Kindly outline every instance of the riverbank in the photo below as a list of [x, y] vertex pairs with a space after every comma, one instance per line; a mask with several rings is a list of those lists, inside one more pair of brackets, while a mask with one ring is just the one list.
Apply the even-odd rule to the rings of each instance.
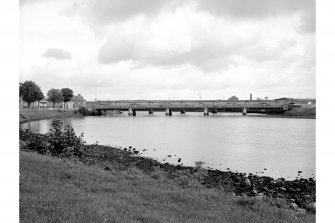
[[[22, 181], [20, 177], [20, 206], [20, 210], [26, 210], [20, 216], [33, 222], [41, 216], [33, 214], [43, 212], [44, 206], [48, 207], [45, 220], [56, 211], [65, 207], [64, 211], [59, 215], [61, 220], [72, 214], [77, 215], [85, 214], [83, 210], [89, 209], [98, 221], [105, 216], [98, 210], [105, 209], [107, 213], [111, 205], [131, 217], [123, 222], [130, 222], [145, 218], [144, 222], [166, 222], [166, 218], [162, 219], [158, 216], [176, 216], [171, 222], [184, 222], [189, 219], [193, 222], [222, 222], [222, 218], [229, 222], [290, 222], [294, 221], [309, 222], [315, 222], [315, 204], [316, 196], [315, 191], [316, 183], [314, 179], [305, 179], [299, 178], [293, 181], [287, 181], [282, 178], [278, 179], [228, 171], [222, 171], [203, 168], [200, 161], [195, 167], [187, 167], [179, 165], [164, 164], [152, 159], [140, 156], [145, 149], [139, 150], [131, 147], [119, 148], [94, 144], [90, 145], [72, 144], [68, 137], [73, 137], [71, 131], [66, 130], [60, 136], [65, 139], [56, 150], [52, 149], [53, 142], [60, 140], [59, 135], [53, 138], [52, 134], [25, 133], [20, 130], [20, 138], [21, 154], [34, 154], [38, 156], [34, 163], [28, 164], [32, 166], [37, 165], [35, 170], [24, 167], [20, 170]], [[181, 203], [174, 198], [159, 199], [158, 195], [168, 193], [159, 189], [171, 186], [175, 188], [172, 197], [180, 197], [180, 193], [193, 194], [192, 197], [181, 198], [185, 202], [186, 210], [179, 211]], [[75, 173], [69, 172], [69, 166], [53, 171], [55, 165], [53, 159], [75, 165], [81, 166]], [[157, 215], [147, 221], [149, 215], [135, 217], [131, 215], [135, 209], [137, 213], [142, 213], [147, 206], [151, 207], [156, 206], [159, 210], [150, 210], [150, 213], [157, 211]], [[114, 193], [122, 195], [116, 199], [129, 202], [126, 207], [109, 200], [102, 200], [101, 196], [112, 198]], [[206, 197], [195, 200], [194, 195], [211, 193], [216, 198], [210, 203], [203, 202]], [[112, 178], [124, 174], [125, 185], [116, 184], [119, 178], [113, 180]], [[92, 203], [76, 199], [78, 196], [91, 198], [96, 201]], [[232, 218], [226, 218], [218, 213], [229, 214], [231, 210], [236, 210]], [[145, 187], [150, 198], [144, 201], [141, 196]], [[57, 191], [46, 198], [46, 194], [40, 195], [40, 190], [49, 191]], [[170, 214], [163, 208], [167, 201], [172, 209]], [[74, 212], [69, 214], [65, 211], [72, 208], [74, 204], [79, 206]], [[58, 157], [36, 154], [30, 151], [37, 151], [47, 154], [54, 154]], [[48, 160], [48, 168], [39, 166], [44, 159]], [[215, 209], [213, 214], [210, 207], [218, 205], [227, 209]], [[107, 219], [122, 219], [126, 216], [108, 216]], [[124, 193], [120, 188], [126, 185], [132, 186]], [[87, 170], [97, 174], [87, 178]], [[111, 180], [116, 187], [109, 192]], [[192, 215], [202, 209], [206, 210], [200, 215]], [[192, 202], [197, 202], [197, 208], [192, 210]], [[68, 206], [64, 205], [64, 199], [70, 199]], [[147, 178], [145, 186], [140, 182]], [[158, 194], [150, 194], [152, 189]], [[176, 218], [180, 216], [187, 216], [187, 218]], [[129, 200], [129, 196], [137, 198]], [[252, 217], [255, 221], [251, 220], [246, 216]], [[206, 213], [211, 213], [209, 219]], [[71, 222], [77, 220], [71, 217]], [[160, 183], [157, 187], [151, 186]], [[108, 179], [104, 176], [113, 177]], [[171, 188], [166, 189], [171, 192]], [[35, 182], [31, 179], [36, 178]], [[155, 200], [151, 201], [152, 196]], [[90, 217], [85, 216], [93, 221]]]
[[286, 111], [282, 114], [269, 114], [265, 116], [267, 117], [276, 117], [291, 118], [295, 118], [312, 119], [316, 119], [316, 108], [292, 108], [291, 110], [287, 111]]
[[23, 110], [19, 110], [19, 122], [22, 123], [30, 121], [34, 121], [48, 119], [60, 118], [67, 117], [81, 116], [81, 114], [77, 111], [79, 110], [71, 110], [57, 109], [53, 110], [41, 109], [21, 109]]
[[183, 172], [167, 171], [148, 164], [150, 160], [132, 155], [132, 152], [113, 149], [110, 153], [108, 148], [95, 145], [87, 149], [87, 154], [79, 160], [75, 158], [66, 158], [52, 157], [31, 152], [20, 151], [20, 222], [44, 222], [48, 221], [61, 222], [315, 222], [315, 215], [301, 211], [296, 211], [286, 207], [284, 202], [279, 199], [258, 198], [235, 196], [222, 190], [208, 188], [197, 181], [195, 176], [201, 178], [201, 174], [187, 174], [186, 168]]

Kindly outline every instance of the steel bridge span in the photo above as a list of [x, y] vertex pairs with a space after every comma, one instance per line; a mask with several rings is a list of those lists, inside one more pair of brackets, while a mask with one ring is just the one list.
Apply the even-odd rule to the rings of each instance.
[[130, 115], [136, 116], [136, 111], [148, 111], [150, 115], [155, 111], [165, 111], [166, 115], [172, 116], [172, 112], [180, 112], [183, 114], [187, 112], [204, 112], [204, 115], [209, 115], [209, 113], [228, 112], [242, 112], [244, 116], [248, 113], [282, 113], [290, 108], [288, 101], [268, 100], [241, 100], [237, 101], [217, 100], [116, 100], [114, 101], [102, 101], [88, 102], [87, 104], [89, 109], [92, 109], [93, 113], [100, 115], [109, 110], [128, 111], [129, 116]]

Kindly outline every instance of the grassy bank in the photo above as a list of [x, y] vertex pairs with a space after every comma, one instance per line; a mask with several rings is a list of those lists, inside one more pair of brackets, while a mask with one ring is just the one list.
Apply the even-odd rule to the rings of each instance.
[[20, 123], [26, 122], [29, 121], [33, 121], [46, 119], [50, 119], [68, 117], [79, 116], [82, 114], [79, 114], [77, 110], [65, 110], [57, 109], [53, 110], [41, 109], [40, 110], [36, 109], [23, 109], [19, 111], [19, 119]]
[[294, 118], [300, 118], [315, 119], [316, 117], [316, 108], [292, 108], [291, 110], [287, 111], [286, 110], [283, 114], [277, 115], [279, 114], [268, 114], [267, 117], [277, 117]]
[[158, 169], [149, 172], [142, 171], [135, 166], [122, 167], [116, 163], [108, 162], [108, 168], [103, 168], [107, 163], [97, 162], [93, 159], [87, 159], [85, 163], [74, 159], [52, 157], [31, 152], [20, 151], [20, 222], [315, 222], [315, 215], [307, 213], [301, 213], [275, 206], [270, 201], [254, 198], [236, 197], [223, 191], [206, 188], [195, 182], [191, 186], [186, 188], [180, 186], [180, 180], [172, 180], [167, 173]]

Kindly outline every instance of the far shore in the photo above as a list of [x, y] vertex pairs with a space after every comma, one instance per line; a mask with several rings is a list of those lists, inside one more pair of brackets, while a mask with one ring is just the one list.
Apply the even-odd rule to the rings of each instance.
[[51, 110], [43, 109], [20, 109], [19, 114], [19, 122], [20, 124], [25, 122], [42, 120], [68, 117], [72, 117], [83, 116], [77, 111], [79, 110], [61, 109], [55, 109]]
[[[78, 117], [83, 116], [75, 109], [50, 109], [52, 110], [44, 109], [20, 109], [19, 112], [19, 123], [49, 119], [69, 117]], [[253, 114], [249, 116], [256, 117], [279, 118], [285, 118], [308, 119], [316, 119], [316, 109], [314, 108], [293, 108], [292, 110], [284, 112], [283, 114]]]

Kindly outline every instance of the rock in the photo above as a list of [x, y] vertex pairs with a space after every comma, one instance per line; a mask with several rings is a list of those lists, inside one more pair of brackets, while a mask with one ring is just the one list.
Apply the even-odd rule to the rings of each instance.
[[298, 173], [302, 173], [302, 171], [298, 171]]
[[276, 196], [276, 197], [281, 198], [285, 197], [280, 193], [279, 192]]
[[261, 193], [260, 193], [256, 196], [255, 197], [256, 199], [261, 200], [265, 197], [265, 195]]
[[258, 195], [258, 193], [256, 189], [254, 188], [252, 191], [253, 196], [254, 195]]
[[178, 162], [181, 162], [181, 158], [178, 158]]
[[296, 203], [292, 203], [290, 204], [296, 211], [298, 209], [298, 205]]
[[287, 188], [283, 187], [278, 188], [283, 191], [286, 191], [286, 189]]
[[250, 187], [251, 185], [251, 183], [249, 179], [247, 178], [245, 178], [245, 184]]
[[246, 193], [241, 193], [241, 196], [244, 197], [248, 197]]
[[106, 166], [108, 167], [103, 168], [108, 171], [111, 170], [110, 167]]
[[132, 147], [133, 146], [129, 146], [130, 150]]
[[171, 157], [171, 155], [166, 156], [169, 157]]
[[263, 187], [263, 190], [267, 192], [269, 192], [269, 189], [267, 187]]
[[306, 214], [306, 209], [298, 208], [299, 209], [295, 210], [301, 214]]
[[316, 210], [316, 203], [314, 202], [307, 205], [307, 210], [312, 211], [310, 212], [315, 212]]

